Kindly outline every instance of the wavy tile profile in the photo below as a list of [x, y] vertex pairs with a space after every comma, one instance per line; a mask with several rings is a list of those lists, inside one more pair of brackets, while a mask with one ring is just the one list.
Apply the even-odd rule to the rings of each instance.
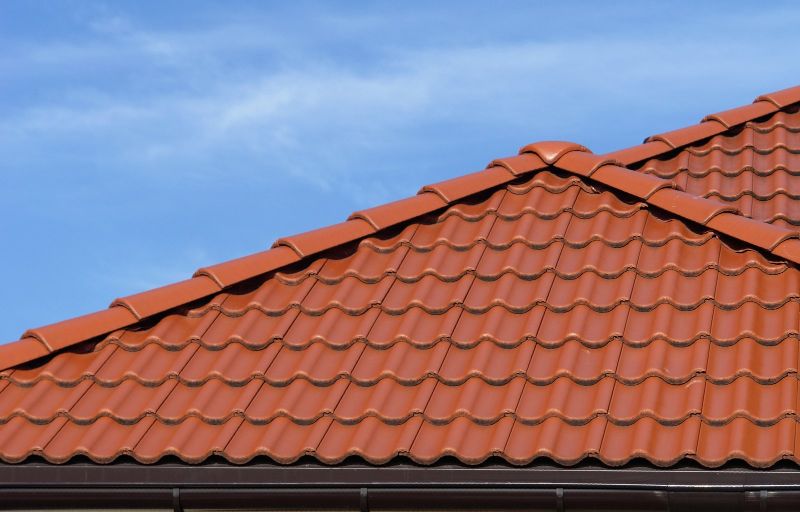
[[577, 144], [546, 142], [525, 146], [517, 156], [495, 160], [486, 170], [423, 188], [416, 197], [354, 213], [346, 222], [277, 241], [274, 249], [200, 270], [188, 281], [114, 301], [108, 310], [26, 332], [20, 341], [0, 347], [0, 460], [13, 464], [38, 456], [58, 465], [82, 456], [104, 465], [123, 457], [148, 465], [171, 455], [196, 465], [215, 455], [239, 465], [260, 457], [287, 464], [309, 455], [331, 465], [353, 456], [381, 465], [399, 456], [426, 465], [448, 456], [473, 465], [495, 456], [520, 466], [544, 457], [566, 466], [588, 458], [616, 467], [639, 457], [664, 467], [688, 458], [710, 468], [738, 458], [755, 467], [768, 467], [785, 458], [799, 463], [797, 440], [800, 346], [800, 207], [794, 205], [800, 195], [800, 88], [762, 96], [752, 105], [709, 116], [698, 125], [648, 138], [645, 144], [606, 155], [595, 155]]

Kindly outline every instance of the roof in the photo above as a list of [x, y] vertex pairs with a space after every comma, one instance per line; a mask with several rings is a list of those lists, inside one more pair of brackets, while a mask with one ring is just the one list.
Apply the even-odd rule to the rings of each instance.
[[639, 457], [664, 468], [690, 459], [707, 468], [738, 458], [755, 467], [770, 467], [782, 459], [796, 460], [800, 231], [800, 214], [794, 206], [800, 170], [800, 87], [760, 97], [751, 105], [707, 117], [698, 125], [648, 138], [643, 145], [601, 156], [570, 142], [541, 142], [524, 147], [518, 156], [495, 160], [484, 170], [424, 188], [414, 197], [355, 213], [346, 222], [278, 240], [271, 250], [199, 270], [189, 280], [114, 301], [107, 310], [26, 332], [20, 340], [0, 347], [0, 459], [11, 465], [41, 457], [55, 465], [86, 457], [100, 465], [131, 458], [142, 465], [172, 457], [198, 465], [214, 456], [239, 465], [260, 457], [284, 465], [308, 455], [327, 465], [355, 456], [376, 465], [405, 459], [424, 466], [449, 455], [469, 465], [494, 457], [522, 466], [544, 457], [566, 467], [588, 458], [615, 467]]

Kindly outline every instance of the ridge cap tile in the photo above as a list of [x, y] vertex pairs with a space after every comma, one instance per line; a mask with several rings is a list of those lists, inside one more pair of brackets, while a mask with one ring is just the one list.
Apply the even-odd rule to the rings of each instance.
[[442, 197], [430, 190], [425, 192], [389, 203], [370, 208], [357, 211], [351, 214], [348, 219], [363, 221], [376, 231], [384, 229], [440, 209], [448, 205]]
[[222, 287], [211, 277], [203, 275], [124, 297], [115, 299], [108, 307], [121, 306], [127, 308], [139, 320], [168, 310], [180, 305], [192, 302], [220, 291]]
[[800, 261], [800, 241], [796, 238], [787, 238], [775, 246], [772, 250], [773, 253], [781, 257], [791, 261]]
[[541, 141], [528, 144], [519, 150], [519, 154], [533, 153], [540, 157], [545, 163], [552, 165], [562, 157], [568, 153], [576, 151], [592, 153], [589, 149], [577, 143], [565, 141]]
[[564, 170], [570, 171], [581, 176], [590, 177], [600, 168], [607, 165], [615, 165], [621, 167], [625, 167], [624, 163], [612, 157], [605, 155], [596, 155], [590, 152], [573, 151], [564, 155], [557, 160], [557, 167]]
[[487, 165], [487, 170], [496, 167], [501, 167], [516, 176], [529, 172], [546, 168], [548, 165], [539, 155], [532, 153], [524, 153], [513, 156], [496, 159]]
[[212, 265], [200, 268], [194, 273], [195, 277], [203, 275], [213, 279], [220, 288], [224, 288], [301, 260], [294, 250], [287, 246], [281, 246]]
[[648, 202], [651, 196], [660, 190], [667, 188], [671, 189], [680, 190], [679, 186], [670, 180], [666, 180], [650, 175], [635, 172], [621, 166], [610, 164], [600, 166], [592, 175], [592, 178], [604, 184]]
[[7, 343], [0, 346], [0, 371], [43, 357], [51, 353], [53, 351], [45, 341], [37, 337], [30, 336], [26, 336], [18, 340]]
[[795, 103], [800, 102], [800, 86], [796, 86], [769, 93], [760, 95], [755, 100], [756, 102], [761, 101], [766, 101], [771, 103], [780, 109], [785, 108]]
[[660, 141], [665, 143], [673, 149], [677, 149], [684, 146], [706, 139], [724, 132], [729, 129], [720, 122], [715, 120], [709, 120], [699, 124], [693, 125], [662, 133], [645, 138], [644, 143], [656, 141]]
[[424, 186], [418, 192], [418, 194], [429, 192], [437, 195], [448, 204], [465, 198], [476, 193], [482, 192], [513, 180], [517, 177], [506, 168], [501, 166], [492, 166], [483, 170]]
[[[273, 248], [284, 246], [289, 247], [301, 258], [306, 257], [337, 245], [343, 244], [372, 234], [378, 229], [364, 218], [354, 218], [350, 217], [346, 221], [308, 231], [298, 234], [279, 238], [273, 244]], [[331, 244], [331, 240], [335, 240], [336, 244]]]
[[131, 325], [138, 321], [135, 315], [127, 308], [120, 306], [115, 306], [110, 308], [40, 327], [27, 330], [22, 336], [22, 338], [30, 337], [38, 339], [53, 351], [61, 349], [76, 343], [94, 338], [123, 327]]
[[603, 156], [621, 161], [624, 167], [628, 167], [637, 163], [644, 162], [651, 159], [672, 151], [675, 149], [665, 142], [660, 140], [655, 140], [647, 142], [607, 153]]
[[757, 101], [751, 104], [738, 107], [705, 116], [701, 122], [716, 121], [722, 124], [728, 129], [776, 112], [780, 109], [770, 101]]
[[716, 230], [765, 250], [770, 251], [786, 240], [800, 238], [800, 232], [773, 225], [754, 219], [728, 212], [722, 212], [710, 219], [705, 225], [711, 229]]

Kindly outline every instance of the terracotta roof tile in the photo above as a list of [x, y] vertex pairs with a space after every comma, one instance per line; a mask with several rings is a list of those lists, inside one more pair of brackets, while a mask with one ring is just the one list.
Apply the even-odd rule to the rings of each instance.
[[696, 457], [709, 467], [716, 467], [733, 458], [738, 458], [746, 460], [755, 467], [765, 467], [773, 464], [782, 458], [793, 455], [795, 446], [796, 420], [792, 418], [786, 418], [769, 427], [759, 426], [745, 418], [736, 418], [727, 424], [718, 426], [703, 423], [698, 437]]
[[771, 93], [762, 95], [757, 98], [756, 101], [768, 101], [780, 108], [786, 107], [794, 103], [800, 102], [800, 87], [794, 87]]
[[725, 346], [716, 344], [711, 345], [706, 372], [709, 379], [714, 382], [722, 384], [732, 382], [735, 378], [747, 376], [759, 383], [766, 384], [774, 383], [786, 376], [798, 373], [798, 339], [793, 335], [774, 344], [764, 344], [752, 338], [744, 338], [732, 345]]
[[526, 464], [538, 457], [547, 457], [565, 465], [572, 465], [589, 456], [598, 456], [607, 421], [601, 416], [585, 424], [579, 425], [571, 425], [558, 418], [552, 417], [541, 423], [529, 425], [518, 421], [514, 423], [513, 428], [504, 447], [505, 457], [511, 462], [517, 464]]
[[279, 238], [272, 247], [289, 247], [301, 258], [321, 251], [330, 247], [330, 240], [336, 240], [344, 243], [362, 238], [380, 228], [367, 218], [356, 217], [342, 223], [334, 225], [289, 237]]
[[709, 115], [703, 118], [703, 121], [713, 120], [723, 124], [727, 129], [747, 122], [751, 120], [771, 114], [779, 110], [779, 107], [766, 99], [761, 99], [756, 101], [752, 104]]
[[636, 457], [642, 457], [659, 466], [668, 466], [687, 456], [693, 456], [697, 446], [697, 441], [701, 427], [701, 421], [696, 417], [688, 419], [676, 425], [665, 425], [650, 417], [645, 417], [630, 425], [617, 425], [610, 423], [606, 427], [600, 452], [600, 457], [610, 465], [621, 465]]
[[213, 454], [238, 465], [262, 456], [286, 464], [308, 455], [333, 465], [353, 455], [379, 465], [401, 456], [425, 465], [449, 455], [471, 465], [498, 456], [513, 464], [527, 464], [542, 456], [568, 466], [588, 457], [614, 467], [640, 457], [664, 467], [689, 457], [710, 468], [735, 457], [762, 468], [786, 457], [796, 461], [800, 259], [797, 176], [800, 172], [800, 93], [795, 89], [764, 96], [752, 105], [712, 115], [698, 125], [656, 136], [643, 145], [600, 156], [574, 143], [546, 142], [527, 145], [518, 156], [496, 160], [486, 170], [424, 187], [415, 197], [354, 213], [347, 222], [279, 240], [273, 249], [196, 271], [193, 279], [115, 301], [108, 310], [30, 331], [20, 341], [0, 348], [0, 459], [11, 464], [36, 456], [62, 464], [81, 454], [101, 464], [126, 456], [146, 465], [171, 455], [197, 465]]
[[681, 147], [699, 140], [702, 140], [724, 132], [726, 129], [725, 125], [715, 120], [710, 120], [700, 124], [649, 137], [644, 142], [660, 141], [665, 143], [673, 149]]
[[671, 339], [658, 338], [646, 345], [632, 345], [626, 344], [622, 348], [615, 374], [620, 382], [629, 385], [634, 385], [642, 382], [651, 377], [656, 377], [670, 384], [681, 385], [693, 378], [706, 372], [709, 361], [709, 350], [720, 346], [711, 344], [704, 338], [699, 339], [690, 344], [679, 345]]

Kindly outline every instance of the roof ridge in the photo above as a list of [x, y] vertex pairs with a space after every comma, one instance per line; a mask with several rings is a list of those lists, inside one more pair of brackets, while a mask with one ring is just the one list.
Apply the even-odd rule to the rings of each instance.
[[722, 133], [751, 121], [780, 111], [791, 105], [800, 102], [800, 85], [771, 93], [760, 95], [750, 104], [716, 113], [707, 115], [697, 124], [650, 136], [644, 139], [642, 144], [637, 145], [605, 154], [605, 157], [618, 160], [626, 166], [631, 166], [649, 159], [657, 157]]
[[674, 181], [632, 170], [607, 155], [594, 155], [586, 149], [571, 143], [558, 143], [549, 141], [527, 145], [520, 150], [521, 154], [531, 153], [539, 154], [545, 151], [551, 153], [555, 151], [555, 145], [560, 144], [563, 149], [558, 156], [552, 159], [553, 166], [581, 177], [587, 178], [634, 197], [647, 204], [659, 208], [685, 220], [695, 223], [800, 265], [800, 232], [771, 224], [741, 215], [735, 207], [710, 199], [701, 197], [684, 191]]
[[144, 319], [210, 296], [245, 280], [274, 271], [334, 247], [357, 240], [447, 206], [468, 196], [505, 184], [523, 175], [558, 163], [558, 168], [596, 181], [639, 198], [647, 203], [800, 264], [800, 233], [739, 216], [720, 203], [683, 192], [671, 181], [637, 173], [626, 167], [726, 131], [733, 127], [778, 111], [800, 101], [800, 86], [757, 97], [753, 104], [706, 116], [700, 124], [649, 137], [640, 145], [602, 155], [594, 155], [579, 144], [550, 141], [527, 145], [517, 156], [493, 160], [487, 169], [422, 187], [415, 196], [353, 213], [345, 222], [276, 240], [271, 249], [198, 269], [190, 279], [114, 300], [107, 309], [26, 331], [19, 340], [0, 346], [0, 371], [34, 360], [60, 350], [135, 324]]
[[550, 167], [543, 159], [533, 154], [526, 154], [510, 158], [479, 171], [422, 187], [415, 196], [355, 212], [343, 222], [276, 240], [270, 249], [214, 265], [200, 268], [189, 279], [114, 300], [107, 309], [26, 331], [18, 340], [0, 346], [0, 371], [43, 357], [63, 349], [133, 325], [145, 319], [210, 296], [234, 285], [260, 275], [266, 274], [338, 246], [358, 240], [402, 223], [444, 208], [466, 197], [513, 181], [523, 174]]

